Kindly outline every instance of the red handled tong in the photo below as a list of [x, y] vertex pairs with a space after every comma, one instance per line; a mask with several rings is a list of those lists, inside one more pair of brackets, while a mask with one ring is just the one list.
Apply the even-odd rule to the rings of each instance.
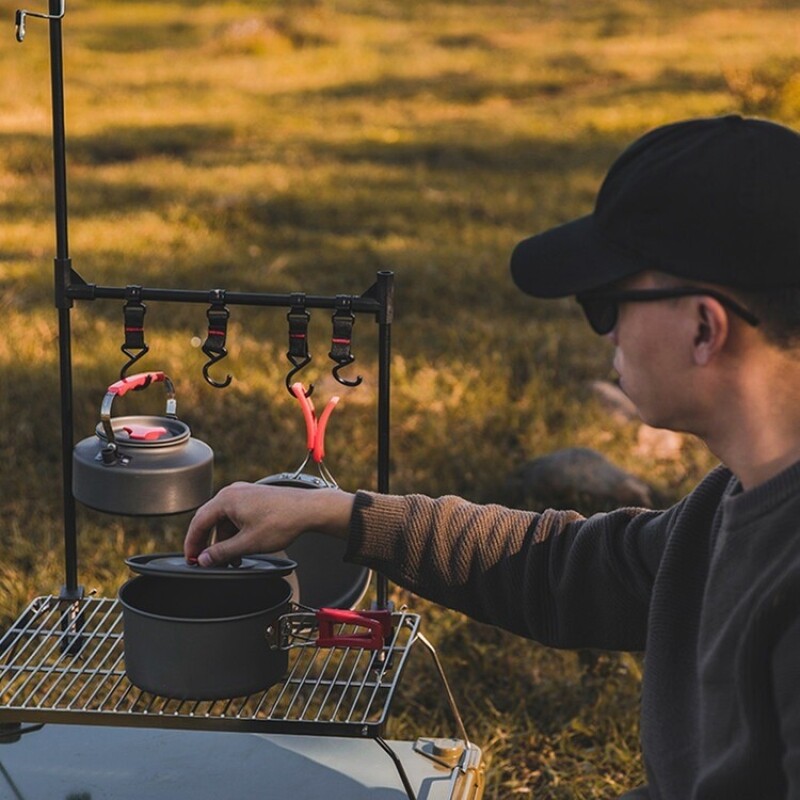
[[303, 412], [306, 427], [308, 452], [304, 461], [296, 471], [293, 477], [299, 475], [311, 459], [317, 464], [320, 475], [331, 488], [339, 488], [337, 483], [323, 462], [324, 456], [324, 440], [327, 424], [333, 410], [340, 400], [339, 396], [331, 397], [318, 420], [313, 401], [310, 396], [306, 395], [304, 387], [300, 381], [291, 385], [291, 393], [297, 398]]

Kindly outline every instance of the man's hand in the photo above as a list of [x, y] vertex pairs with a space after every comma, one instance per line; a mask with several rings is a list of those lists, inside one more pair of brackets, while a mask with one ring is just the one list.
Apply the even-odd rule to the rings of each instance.
[[311, 489], [270, 486], [239, 482], [223, 489], [196, 512], [189, 526], [184, 543], [184, 553], [188, 562], [196, 561], [202, 566], [226, 564], [251, 553], [270, 553], [283, 550], [304, 532], [313, 530], [342, 538], [347, 537], [354, 495], [335, 489]]

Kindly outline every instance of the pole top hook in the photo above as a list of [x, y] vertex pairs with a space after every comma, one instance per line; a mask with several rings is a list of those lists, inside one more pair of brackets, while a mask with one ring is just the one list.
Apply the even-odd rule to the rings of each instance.
[[21, 9], [16, 10], [15, 26], [16, 28], [16, 38], [19, 43], [24, 41], [26, 33], [26, 21], [27, 17], [32, 17], [50, 20], [58, 20], [63, 18], [65, 14], [65, 0], [60, 0], [59, 11], [55, 14], [48, 14]]

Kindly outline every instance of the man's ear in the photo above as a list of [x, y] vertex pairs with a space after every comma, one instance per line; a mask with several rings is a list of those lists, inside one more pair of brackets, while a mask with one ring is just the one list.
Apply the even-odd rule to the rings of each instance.
[[699, 296], [694, 305], [695, 311], [696, 331], [693, 343], [693, 356], [695, 363], [699, 366], [706, 366], [722, 349], [729, 336], [729, 321], [726, 309], [716, 299], [706, 296]]

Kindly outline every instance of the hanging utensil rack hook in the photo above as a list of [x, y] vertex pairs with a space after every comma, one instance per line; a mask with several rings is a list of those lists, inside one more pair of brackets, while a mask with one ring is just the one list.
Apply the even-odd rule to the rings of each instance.
[[[313, 360], [309, 353], [307, 332], [310, 319], [310, 315], [306, 308], [305, 293], [293, 293], [290, 297], [290, 309], [286, 316], [289, 325], [287, 358], [292, 365], [292, 369], [286, 374], [285, 385], [290, 395], [296, 396], [292, 388], [294, 381], [294, 376], [308, 365]], [[305, 397], [310, 397], [315, 389], [312, 383], [304, 393]]]
[[355, 387], [361, 384], [364, 378], [359, 374], [354, 380], [349, 380], [344, 378], [339, 375], [339, 371], [354, 361], [355, 357], [351, 355], [349, 360], [339, 364], [332, 368], [332, 373], [335, 379], [341, 384], [350, 387]]
[[225, 290], [217, 289], [210, 292], [210, 298], [211, 306], [207, 309], [208, 327], [208, 332], [206, 340], [202, 347], [203, 352], [209, 357], [209, 361], [202, 368], [204, 379], [212, 386], [216, 388], [226, 388], [232, 381], [232, 377], [229, 373], [223, 381], [218, 381], [212, 378], [209, 373], [210, 368], [228, 355], [226, 347], [227, 326], [230, 313], [225, 303]]
[[48, 14], [21, 9], [17, 9], [15, 22], [16, 28], [16, 38], [19, 43], [24, 41], [26, 33], [26, 17], [32, 17], [50, 20], [55, 20], [62, 19], [65, 15], [65, 0], [60, 0], [59, 12], [56, 14]]
[[125, 341], [119, 350], [130, 359], [120, 369], [120, 379], [124, 379], [129, 369], [148, 352], [149, 348], [144, 339], [144, 319], [146, 312], [146, 306], [141, 300], [142, 286], [131, 285], [126, 287], [125, 292], [126, 302], [123, 308]]
[[352, 363], [355, 359], [351, 351], [353, 327], [355, 323], [355, 317], [352, 311], [352, 298], [345, 295], [338, 295], [335, 299], [335, 305], [336, 309], [332, 317], [333, 331], [329, 357], [338, 363], [332, 370], [333, 377], [341, 384], [350, 387], [355, 387], [361, 384], [364, 379], [360, 375], [351, 381], [339, 375], [340, 370]]

